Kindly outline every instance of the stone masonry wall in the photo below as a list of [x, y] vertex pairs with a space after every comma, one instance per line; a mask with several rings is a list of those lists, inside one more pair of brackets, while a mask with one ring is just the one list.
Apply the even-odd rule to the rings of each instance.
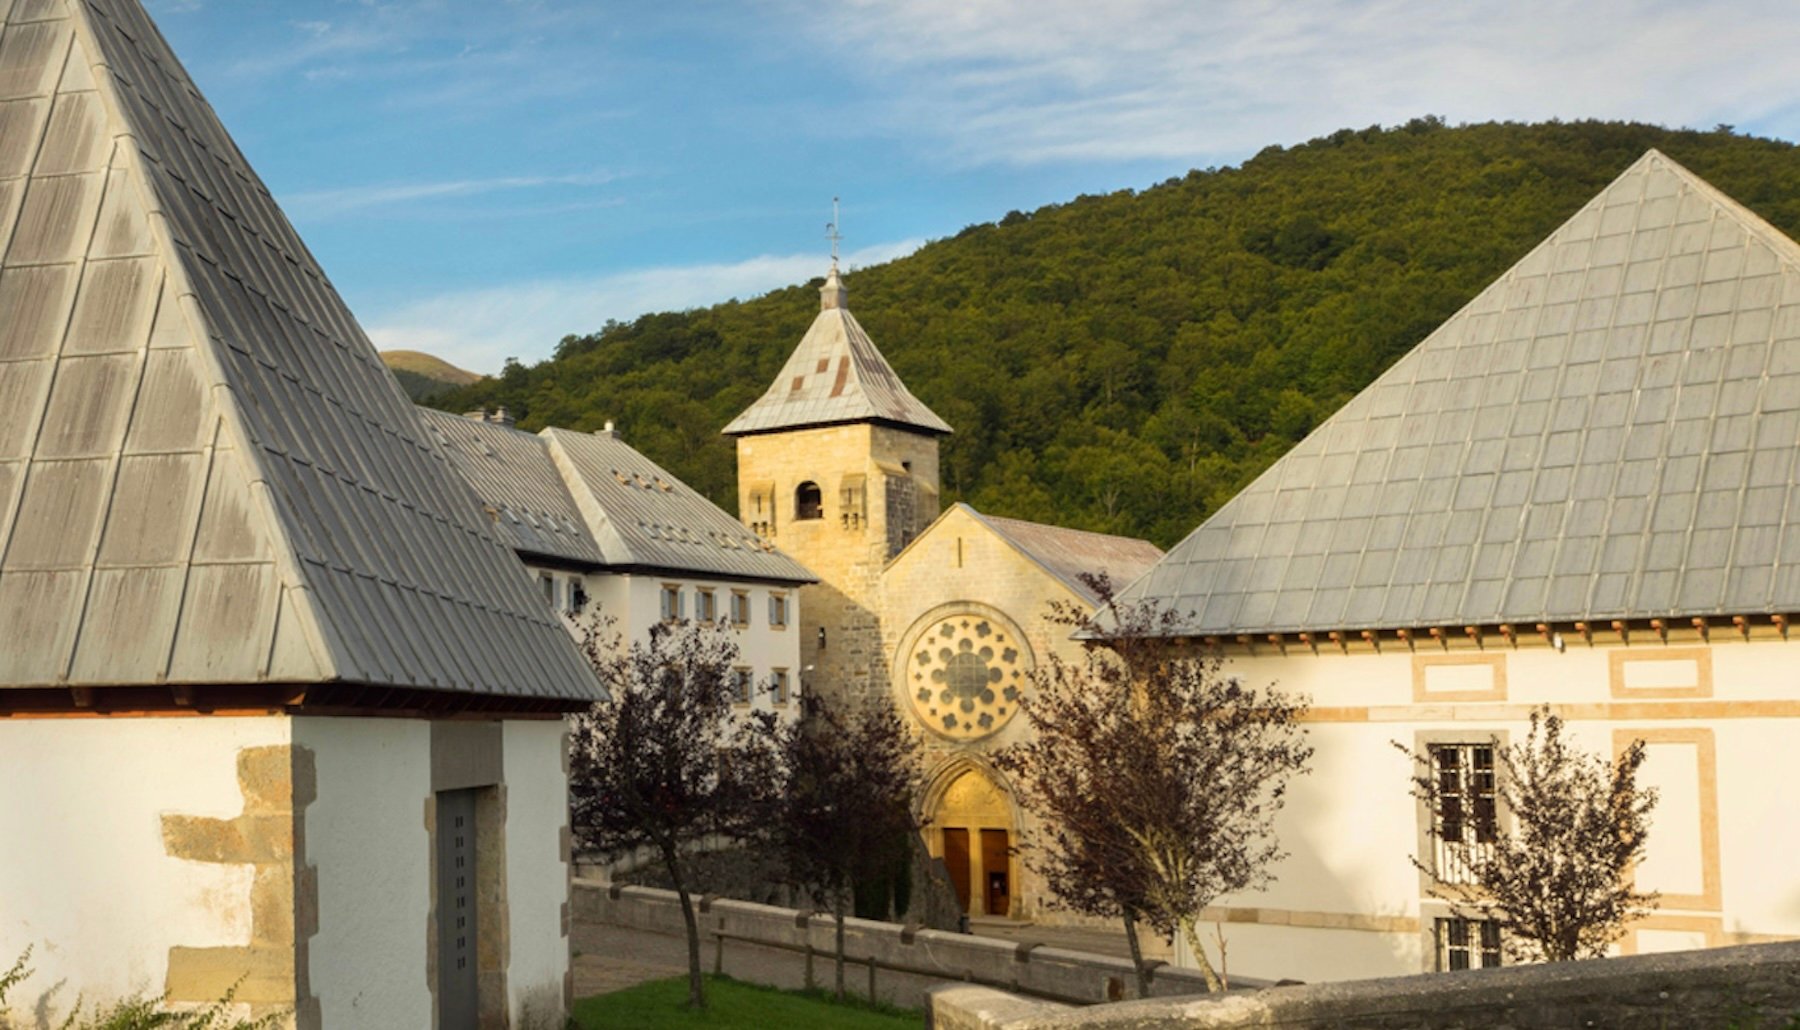
[[[800, 591], [798, 627], [803, 687], [831, 698], [867, 698], [887, 683], [887, 658], [882, 645], [882, 572], [891, 554], [890, 539], [908, 539], [937, 515], [937, 443], [934, 437], [866, 424], [851, 424], [743, 437], [737, 444], [740, 512], [752, 511], [752, 494], [768, 487], [774, 503], [768, 538], [822, 580]], [[795, 519], [795, 490], [804, 481], [819, 486], [823, 517], [805, 520]], [[902, 485], [893, 505], [911, 525], [889, 527], [890, 486], [897, 479]], [[844, 499], [860, 492], [861, 501], [849, 511]]]
[[[849, 962], [866, 964], [872, 957], [882, 967], [953, 981], [1000, 984], [1025, 994], [1083, 1003], [1095, 1003], [1136, 993], [1130, 963], [1125, 959], [904, 925], [851, 918], [846, 920], [846, 957]], [[834, 948], [834, 924], [830, 914], [706, 897], [699, 905], [699, 921], [704, 945], [720, 934], [735, 942], [755, 942], [770, 947], [805, 950], [809, 945], [817, 955], [831, 955]], [[670, 935], [686, 934], [677, 896], [671, 891], [575, 880], [572, 907], [576, 919]], [[1151, 972], [1151, 997], [1175, 997], [1205, 990], [1198, 972], [1159, 964]]]
[[[884, 651], [891, 655], [908, 646], [922, 626], [955, 611], [996, 615], [1016, 625], [1029, 649], [1031, 663], [1041, 666], [1055, 653], [1072, 662], [1081, 660], [1081, 646], [1068, 639], [1068, 630], [1046, 620], [1052, 601], [1074, 602], [1077, 597], [1044, 568], [999, 537], [966, 510], [953, 509], [887, 569], [884, 579]], [[995, 775], [985, 759], [995, 751], [1023, 739], [1028, 729], [1023, 717], [1016, 713], [992, 734], [976, 740], [958, 741], [925, 731], [927, 803], [963, 769], [977, 767], [1006, 791], [1005, 778]], [[1015, 915], [1045, 922], [1076, 923], [1087, 921], [1050, 905], [1043, 882], [1021, 853], [1012, 860]], [[910, 722], [914, 719], [905, 684], [891, 678], [887, 690]], [[1027, 813], [1018, 811], [1019, 846], [1028, 847], [1038, 822]], [[1147, 935], [1151, 949], [1160, 950], [1152, 935]]]
[[1213, 998], [1138, 1001], [1076, 1009], [980, 987], [950, 986], [930, 993], [928, 1025], [938, 1030], [1179, 1030], [1251, 1026], [1302, 1029], [1351, 1026], [1373, 1030], [1449, 1030], [1453, 1028], [1599, 1028], [1603, 1030], [1663, 1030], [1680, 1027], [1784, 1028], [1800, 1024], [1800, 941], [1652, 955], [1274, 988]]

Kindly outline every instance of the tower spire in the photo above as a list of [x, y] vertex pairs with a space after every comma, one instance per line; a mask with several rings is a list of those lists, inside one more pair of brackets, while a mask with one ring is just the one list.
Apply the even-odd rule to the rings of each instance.
[[841, 238], [839, 230], [840, 221], [839, 210], [839, 197], [833, 196], [833, 220], [826, 225], [826, 237], [831, 243], [831, 267], [834, 272], [838, 269], [839, 261], [839, 245]]
[[839, 230], [839, 197], [833, 196], [833, 220], [826, 225], [826, 237], [831, 243], [831, 268], [821, 289], [821, 309], [826, 311], [845, 308], [847, 303], [847, 292], [843, 286], [839, 274], [839, 244], [841, 237]]

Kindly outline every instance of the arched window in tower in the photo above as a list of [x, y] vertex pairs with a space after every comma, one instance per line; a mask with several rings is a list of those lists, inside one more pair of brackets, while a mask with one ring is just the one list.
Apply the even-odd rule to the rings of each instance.
[[801, 520], [818, 519], [822, 518], [822, 491], [816, 483], [809, 481], [801, 483], [795, 490], [795, 518]]

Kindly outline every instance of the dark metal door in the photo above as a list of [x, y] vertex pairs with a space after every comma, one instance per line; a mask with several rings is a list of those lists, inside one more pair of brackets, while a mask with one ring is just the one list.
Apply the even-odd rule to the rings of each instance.
[[438, 1025], [441, 1030], [475, 1030], [478, 1024], [477, 932], [475, 896], [476, 834], [476, 790], [459, 790], [437, 793], [438, 941]]

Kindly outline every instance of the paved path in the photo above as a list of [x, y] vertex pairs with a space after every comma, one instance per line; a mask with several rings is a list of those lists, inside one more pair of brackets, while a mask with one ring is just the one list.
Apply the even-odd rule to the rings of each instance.
[[[686, 938], [590, 922], [577, 922], [572, 931], [575, 997], [583, 997], [625, 989], [647, 981], [685, 975], [687, 968]], [[1126, 957], [1128, 951], [1123, 932], [1080, 928], [1046, 927], [995, 920], [979, 920], [973, 928], [978, 935], [1018, 942], [1037, 941], [1045, 945]], [[724, 952], [723, 972], [738, 979], [791, 989], [806, 986], [805, 959], [803, 954], [741, 942], [728, 942]], [[884, 1001], [907, 1008], [920, 1008], [924, 989], [945, 981], [881, 970], [877, 975], [877, 993]], [[858, 996], [867, 996], [868, 967], [851, 963], [846, 970], [846, 987]], [[830, 955], [815, 958], [815, 980], [821, 987], [831, 984], [834, 973]], [[702, 965], [710, 972], [715, 958], [711, 940], [702, 944]]]
[[[573, 945], [578, 954], [573, 963], [576, 998], [625, 989], [647, 981], [687, 974], [686, 942], [683, 937], [597, 924], [575, 927]], [[780, 949], [733, 941], [725, 946], [723, 972], [737, 979], [789, 989], [806, 987], [805, 955]], [[922, 1008], [924, 990], [943, 981], [882, 970], [877, 973], [876, 995], [887, 1003], [906, 1008]], [[849, 962], [846, 967], [846, 988], [850, 993], [866, 998], [868, 991], [868, 966]], [[830, 988], [835, 972], [830, 954], [815, 957], [815, 985]], [[703, 944], [702, 966], [711, 973], [714, 957], [712, 941]]]

